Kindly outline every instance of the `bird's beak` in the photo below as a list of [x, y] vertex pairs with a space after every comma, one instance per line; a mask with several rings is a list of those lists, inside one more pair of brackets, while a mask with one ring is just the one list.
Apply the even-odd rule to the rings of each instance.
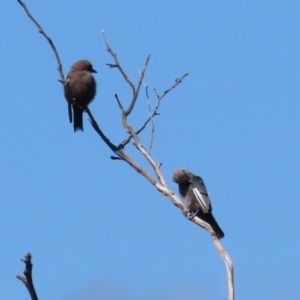
[[91, 72], [93, 73], [97, 73], [97, 71], [93, 69], [92, 70]]

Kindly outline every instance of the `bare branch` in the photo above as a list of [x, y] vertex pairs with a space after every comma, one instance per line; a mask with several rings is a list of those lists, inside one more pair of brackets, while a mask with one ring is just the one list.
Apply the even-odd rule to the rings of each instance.
[[[181, 209], [182, 211], [191, 221], [205, 229], [210, 233], [215, 246], [223, 260], [226, 266], [227, 271], [228, 293], [229, 300], [233, 300], [234, 298], [233, 265], [229, 257], [209, 224], [196, 217], [186, 213], [186, 208], [179, 200], [174, 193], [169, 190], [160, 169], [162, 163], [156, 163], [140, 141], [138, 135], [146, 126], [153, 117], [158, 114], [157, 112], [161, 102], [165, 95], [177, 86], [189, 73], [185, 73], [182, 77], [176, 79], [174, 84], [160, 95], [155, 88], [154, 91], [157, 97], [157, 102], [156, 106], [139, 130], [135, 131], [127, 121], [127, 117], [131, 112], [138, 96], [139, 89], [144, 77], [144, 73], [148, 63], [147, 59], [143, 71], [140, 76], [140, 79], [137, 88], [133, 87], [131, 82], [119, 64], [114, 53], [108, 45], [103, 32], [103, 34], [105, 43], [108, 51], [115, 59], [115, 66], [119, 68], [125, 80], [130, 82], [130, 85], [133, 91], [133, 98], [127, 111], [122, 110], [122, 123], [129, 133], [129, 137], [122, 142], [120, 146], [123, 147], [133, 138], [135, 147], [140, 151], [149, 163], [156, 175], [158, 181], [155, 185], [158, 191], [168, 198], [175, 205]], [[136, 162], [131, 160], [129, 164], [136, 169]], [[121, 107], [119, 99], [118, 101], [120, 107]], [[123, 159], [127, 161], [128, 157]]]
[[89, 109], [86, 106], [86, 111], [90, 118], [91, 123], [96, 132], [99, 134], [102, 139], [106, 144], [117, 156], [111, 156], [112, 161], [113, 160], [122, 160], [129, 164], [129, 165], [148, 180], [151, 184], [155, 186], [157, 182], [146, 170], [139, 165], [129, 156], [126, 153], [120, 146], [118, 147], [111, 143], [110, 141], [104, 134], [101, 130]]
[[[145, 85], [145, 90], [147, 105], [148, 105], [149, 115], [151, 122], [151, 129], [150, 142], [148, 150], [148, 152], [151, 156], [151, 152], [153, 144], [155, 128], [154, 119], [153, 121], [152, 113], [151, 104], [148, 92], [148, 85], [143, 80], [144, 87]], [[141, 73], [139, 70], [139, 75], [141, 78]]]
[[[128, 116], [131, 112], [137, 99], [141, 84], [142, 84], [147, 66], [150, 58], [150, 54], [146, 59], [145, 64], [141, 73], [139, 77], [139, 82], [138, 80], [137, 88], [134, 87], [131, 81], [128, 77], [119, 63], [117, 56], [111, 48], [108, 43], [106, 39], [105, 33], [106, 32], [102, 31], [102, 36], [108, 52], [111, 54], [115, 61], [114, 65], [118, 68], [122, 75], [125, 80], [130, 86], [133, 92], [132, 100], [127, 110], [124, 111], [120, 101], [116, 94], [115, 96], [120, 107], [122, 111], [122, 123], [124, 127], [129, 132], [131, 137], [134, 139], [136, 148], [141, 152], [152, 167], [156, 174], [159, 182], [163, 185], [166, 186], [163, 176], [161, 174], [160, 169], [161, 163], [156, 164], [144, 147], [140, 142], [136, 132], [128, 122], [127, 119]], [[189, 73], [185, 73], [182, 77], [175, 80], [175, 83], [160, 96], [157, 93], [158, 97], [157, 104], [153, 112], [153, 116], [155, 115], [162, 99], [168, 92], [176, 87]], [[153, 117], [150, 114], [149, 121]], [[150, 121], [146, 122], [146, 124]]]
[[188, 73], [185, 73], [185, 74], [180, 77], [181, 78], [177, 78], [176, 77], [175, 82], [171, 87], [164, 91], [162, 95], [160, 97], [159, 95], [156, 90], [156, 89], [154, 90], [157, 96], [157, 98], [160, 98], [160, 100], [169, 92], [174, 89], [177, 85], [181, 83], [184, 78], [188, 76]]
[[[137, 130], [134, 132], [138, 135], [142, 130], [144, 130], [147, 125], [152, 119], [154, 116], [159, 115], [158, 110], [160, 106], [161, 102], [161, 101], [166, 94], [173, 89], [177, 87], [178, 83], [179, 85], [185, 77], [188, 76], [188, 73], [186, 73], [179, 78], [175, 79], [175, 83], [160, 96], [155, 88], [154, 91], [157, 97], [157, 102], [155, 107], [152, 113], [145, 121], [141, 127]], [[125, 147], [130, 141], [132, 138], [132, 136], [130, 135], [122, 141], [120, 145], [121, 147]]]
[[138, 97], [139, 92], [141, 85], [142, 84], [145, 73], [148, 63], [150, 59], [150, 55], [148, 55], [146, 59], [145, 64], [140, 76], [139, 77], [139, 81], [137, 86], [136, 91], [132, 98], [132, 100], [127, 110], [125, 111], [126, 117], [130, 114], [135, 104]]
[[[205, 229], [210, 233], [216, 248], [223, 260], [226, 266], [227, 273], [228, 293], [228, 300], [234, 300], [234, 271], [232, 262], [229, 256], [220, 242], [215, 233], [209, 224], [203, 221], [197, 217], [193, 217], [192, 219], [189, 218], [191, 221]], [[130, 131], [130, 133], [133, 137], [135, 141], [134, 145], [135, 145], [137, 149], [141, 152], [153, 168], [158, 179], [158, 183], [156, 185], [157, 189], [171, 200], [173, 204], [181, 208], [182, 212], [186, 215], [186, 208], [179, 201], [177, 197], [175, 197], [173, 192], [170, 192], [165, 182], [162, 174], [160, 168], [161, 164], [156, 164], [145, 148], [140, 142], [134, 132]]]
[[162, 163], [155, 163], [155, 162], [151, 156], [140, 142], [137, 136], [133, 131], [131, 127], [128, 124], [129, 131], [130, 133], [133, 137], [135, 141], [134, 145], [143, 155], [149, 163], [150, 165], [153, 169], [157, 177], [159, 183], [163, 186], [167, 188], [164, 178], [161, 173], [160, 166], [161, 168]]
[[120, 157], [121, 159], [125, 161], [133, 168], [139, 173], [147, 179], [152, 185], [156, 186], [157, 182], [147, 171], [140, 166], [129, 156], [122, 150], [118, 150], [117, 153]]
[[220, 241], [215, 234], [215, 233], [209, 224], [203, 221], [197, 217], [189, 215], [189, 213], [186, 213], [186, 209], [185, 207], [174, 193], [170, 191], [167, 187], [163, 186], [158, 183], [156, 186], [157, 190], [168, 198], [175, 206], [179, 207], [189, 220], [193, 222], [199, 226], [207, 230], [210, 234], [212, 238], [214, 244], [216, 248], [223, 260], [225, 264], [227, 273], [228, 295], [228, 300], [234, 300], [234, 269], [233, 264], [228, 254], [225, 250]]
[[119, 66], [115, 64], [112, 64], [106, 63], [107, 66], [109, 66], [109, 68], [116, 68]]
[[117, 57], [116, 53], [114, 53], [108, 44], [107, 40], [106, 39], [105, 32], [106, 31], [102, 30], [102, 35], [104, 42], [106, 46], [106, 50], [111, 54], [115, 61], [115, 64], [106, 64], [110, 67], [118, 68], [120, 72], [125, 80], [129, 85], [131, 87], [133, 96], [134, 96], [135, 92], [135, 88], [133, 84], [129, 78], [127, 76], [120, 65], [118, 60]]
[[115, 97], [119, 107], [122, 112], [124, 112], [124, 109], [119, 99], [117, 94], [115, 94]]
[[29, 253], [27, 253], [24, 258], [25, 259], [21, 259], [25, 264], [25, 269], [22, 273], [26, 276], [25, 277], [21, 275], [16, 275], [17, 278], [23, 282], [26, 287], [27, 288], [32, 300], [38, 300], [38, 299], [34, 286], [32, 276], [32, 268], [33, 264], [31, 262], [31, 254]]
[[214, 244], [216, 248], [225, 263], [227, 274], [228, 295], [228, 300], [234, 300], [234, 271], [233, 264], [228, 254], [225, 250], [220, 241], [216, 236], [210, 225], [196, 217], [195, 217], [193, 221], [193, 222], [209, 231], [213, 240]]
[[53, 51], [58, 65], [57, 69], [59, 72], [61, 79], [61, 80], [64, 84], [65, 80], [64, 75], [62, 70], [62, 66], [58, 53], [54, 44], [51, 39], [46, 33], [41, 26], [35, 19], [31, 14], [27, 8], [24, 2], [20, 0], [17, 0], [21, 6], [22, 6], [25, 11], [27, 15], [34, 23], [38, 28], [40, 33], [44, 36], [50, 45]]
[[[184, 212], [187, 210], [174, 193], [169, 190], [160, 169], [163, 163], [156, 163], [149, 153], [145, 148], [138, 138], [138, 134], [142, 131], [158, 112], [161, 101], [165, 95], [177, 86], [189, 74], [185, 73], [182, 77], [176, 79], [174, 84], [161, 95], [155, 90], [154, 91], [157, 97], [157, 103], [154, 109], [143, 124], [138, 130], [134, 130], [127, 120], [128, 115], [132, 112], [138, 97], [141, 85], [142, 84], [150, 57], [150, 55], [147, 56], [143, 69], [139, 77], [139, 80], [136, 87], [126, 74], [118, 61], [116, 53], [114, 53], [108, 44], [104, 31], [102, 31], [102, 36], [107, 50], [112, 56], [114, 60], [114, 64], [106, 64], [111, 68], [117, 68], [130, 87], [132, 92], [132, 97], [128, 109], [124, 109], [117, 95], [116, 99], [122, 112], [122, 121], [123, 125], [129, 133], [129, 137], [122, 142], [118, 147], [113, 144], [109, 140], [100, 129], [90, 111], [86, 106], [85, 110], [90, 118], [92, 126], [106, 144], [117, 156], [110, 156], [114, 160], [123, 160], [148, 180], [151, 184], [155, 186], [160, 193], [172, 201], [172, 203], [178, 207]], [[229, 299], [234, 300], [233, 265], [228, 255], [220, 243], [210, 225], [195, 217], [190, 220], [209, 231], [216, 247], [224, 261], [227, 268], [229, 292]], [[68, 84], [64, 77], [62, 66], [58, 53], [54, 44], [50, 38], [28, 10], [23, 1], [17, 0], [23, 8], [28, 16], [34, 23], [37, 27], [39, 31], [46, 39], [50, 45], [54, 53], [58, 66], [57, 68], [60, 75], [60, 81], [63, 85], [67, 93], [71, 94], [68, 88]], [[141, 152], [152, 168], [157, 178], [157, 180], [147, 171], [134, 161], [131, 157], [127, 155], [123, 148], [133, 137], [135, 147]], [[32, 298], [37, 299], [32, 280], [32, 271], [31, 256], [28, 252], [23, 261], [27, 264], [24, 273], [25, 277], [17, 274], [17, 276], [26, 286]], [[71, 105], [78, 105], [73, 103], [69, 102], [68, 107], [69, 114], [71, 110]], [[73, 116], [69, 116], [70, 122]]]
[[[67, 82], [64, 77], [62, 66], [58, 52], [51, 38], [49, 37], [41, 26], [31, 14], [27, 8], [24, 2], [20, 0], [17, 0], [18, 2], [23, 8], [28, 16], [38, 28], [39, 32], [40, 33], [45, 37], [53, 51], [57, 62], [57, 69], [60, 75], [60, 79], [58, 81], [62, 83], [64, 87], [64, 88], [69, 95], [71, 95], [71, 94], [67, 86]], [[68, 111], [69, 119], [70, 123], [72, 123], [72, 119], [71, 104], [73, 104], [69, 102], [68, 105]], [[66, 101], [68, 101], [67, 98]]]
[[110, 141], [101, 130], [97, 123], [88, 107], [86, 106], [85, 110], [88, 115], [90, 119], [91, 124], [96, 132], [97, 132], [102, 139], [105, 143], [113, 152], [117, 154], [117, 153], [120, 148], [111, 143]]
[[135, 104], [138, 97], [139, 92], [145, 73], [148, 63], [150, 59], [150, 55], [147, 56], [143, 70], [142, 70], [140, 78], [136, 88], [123, 69], [118, 61], [116, 53], [112, 50], [107, 41], [104, 30], [103, 29], [102, 34], [102, 35], [104, 42], [106, 46], [106, 50], [110, 53], [113, 58], [115, 62], [114, 64], [105, 64], [107, 65], [111, 68], [118, 68], [121, 74], [125, 80], [129, 85], [131, 87], [132, 93], [132, 98], [130, 103], [129, 106], [125, 112], [126, 117], [130, 114]]
[[[142, 130], [144, 130], [148, 123], [151, 121], [154, 116], [155, 116], [160, 114], [158, 113], [154, 110], [151, 115], [147, 118], [143, 125], [137, 130], [134, 132], [138, 135]], [[130, 134], [128, 137], [121, 142], [120, 147], [124, 148], [130, 141], [132, 138], [132, 137]]]
[[146, 94], [148, 105], [149, 114], [151, 121], [151, 134], [149, 147], [148, 152], [150, 156], [151, 154], [151, 152], [153, 144], [155, 128], [154, 119], [153, 121], [152, 112], [151, 105], [148, 93], [148, 86], [145, 87]]

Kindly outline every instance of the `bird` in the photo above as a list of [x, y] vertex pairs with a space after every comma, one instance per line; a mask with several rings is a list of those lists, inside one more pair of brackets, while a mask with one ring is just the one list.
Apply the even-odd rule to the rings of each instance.
[[224, 238], [224, 233], [216, 221], [212, 214], [212, 210], [211, 201], [205, 185], [202, 178], [194, 174], [187, 170], [183, 169], [176, 169], [173, 173], [172, 178], [174, 182], [178, 184], [179, 188], [179, 192], [184, 201], [186, 206], [189, 211], [194, 213], [194, 216], [196, 216], [210, 225], [215, 233], [218, 239]]
[[67, 80], [64, 89], [64, 95], [68, 102], [68, 107], [70, 119], [72, 123], [71, 105], [73, 109], [73, 119], [74, 133], [78, 130], [83, 131], [83, 112], [87, 106], [93, 99], [96, 93], [96, 82], [91, 73], [97, 73], [97, 71], [93, 69], [93, 67], [90, 61], [85, 59], [82, 59], [75, 62], [71, 67], [69, 72], [67, 76]]

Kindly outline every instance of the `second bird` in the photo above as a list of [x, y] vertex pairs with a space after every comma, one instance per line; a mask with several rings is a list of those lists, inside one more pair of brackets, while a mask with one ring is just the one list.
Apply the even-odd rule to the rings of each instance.
[[173, 181], [179, 185], [179, 192], [183, 199], [188, 210], [195, 213], [196, 216], [210, 225], [214, 231], [218, 239], [224, 238], [224, 233], [216, 221], [212, 214], [212, 210], [210, 198], [206, 189], [206, 187], [201, 177], [194, 174], [184, 169], [176, 169], [174, 172], [172, 177]]
[[80, 130], [83, 131], [83, 113], [86, 106], [92, 101], [95, 96], [96, 92], [96, 82], [91, 73], [98, 73], [94, 70], [90, 61], [84, 59], [76, 62], [72, 65], [67, 77], [67, 89], [64, 89], [64, 94], [69, 103], [69, 110], [71, 103], [77, 104], [80, 106], [72, 105], [73, 111], [73, 119], [74, 131]]

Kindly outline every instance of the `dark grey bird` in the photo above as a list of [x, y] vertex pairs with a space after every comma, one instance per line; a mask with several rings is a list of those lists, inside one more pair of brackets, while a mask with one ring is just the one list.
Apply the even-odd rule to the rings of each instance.
[[[69, 116], [71, 111], [71, 103], [73, 110], [73, 119], [74, 131], [80, 130], [83, 131], [83, 113], [87, 105], [92, 101], [95, 96], [96, 92], [96, 82], [91, 73], [98, 73], [94, 70], [90, 61], [84, 59], [76, 62], [72, 65], [67, 77], [67, 83], [64, 89], [64, 95], [68, 102]], [[70, 122], [72, 119], [70, 116]]]
[[173, 181], [179, 185], [179, 192], [184, 201], [186, 206], [189, 211], [195, 213], [196, 216], [210, 225], [214, 231], [218, 239], [224, 238], [224, 233], [216, 221], [212, 214], [211, 200], [209, 196], [205, 185], [201, 177], [194, 174], [184, 169], [176, 169], [174, 172], [172, 177]]

